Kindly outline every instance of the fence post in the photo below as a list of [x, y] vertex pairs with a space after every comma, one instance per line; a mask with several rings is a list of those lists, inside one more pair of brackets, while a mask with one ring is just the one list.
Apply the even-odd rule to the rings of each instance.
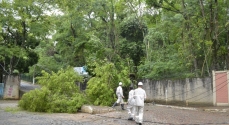
[[35, 83], [35, 79], [33, 75], [33, 86]]

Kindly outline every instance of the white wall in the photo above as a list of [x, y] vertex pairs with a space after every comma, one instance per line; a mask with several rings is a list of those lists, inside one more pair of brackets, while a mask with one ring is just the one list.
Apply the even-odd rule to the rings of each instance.
[[187, 105], [194, 104], [207, 104], [212, 105], [213, 103], [213, 96], [212, 79], [210, 78], [196, 78], [188, 79], [189, 78], [182, 80], [166, 80], [158, 81], [148, 80], [143, 80], [144, 84], [143, 88], [145, 89], [147, 96], [147, 100], [151, 101], [168, 103], [182, 103], [182, 102]]

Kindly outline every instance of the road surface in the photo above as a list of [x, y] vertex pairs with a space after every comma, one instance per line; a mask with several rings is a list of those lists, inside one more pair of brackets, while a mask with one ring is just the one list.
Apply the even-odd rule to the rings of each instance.
[[[7, 100], [0, 100], [0, 125], [136, 125], [135, 121], [127, 121], [128, 116], [126, 110], [122, 111], [120, 107], [116, 105], [116, 111], [101, 114], [97, 114], [79, 113], [81, 112], [71, 114], [65, 113], [37, 113], [20, 110], [17, 106], [18, 101], [11, 100], [5, 101]], [[207, 125], [229, 125], [229, 116], [228, 107], [220, 108], [219, 107], [220, 111], [214, 112], [217, 110], [207, 110], [204, 108], [196, 108], [184, 107], [168, 106], [158, 105], [146, 104], [144, 111], [144, 120], [143, 125], [182, 125], [186, 124]], [[215, 107], [208, 107], [211, 108], [217, 108]]]

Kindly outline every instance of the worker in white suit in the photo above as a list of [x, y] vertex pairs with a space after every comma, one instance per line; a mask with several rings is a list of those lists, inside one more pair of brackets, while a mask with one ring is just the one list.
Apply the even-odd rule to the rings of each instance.
[[146, 93], [144, 89], [142, 89], [143, 83], [141, 82], [138, 83], [138, 88], [134, 90], [135, 107], [135, 120], [137, 124], [142, 125], [143, 119], [144, 103], [145, 98], [146, 100]]
[[127, 108], [129, 117], [128, 116], [128, 120], [134, 120], [135, 109], [134, 111], [135, 107], [135, 103], [134, 94], [134, 90], [132, 86], [129, 87], [130, 89], [128, 97], [128, 104]]
[[124, 101], [123, 100], [124, 96], [123, 95], [122, 82], [119, 82], [119, 85], [116, 90], [116, 94], [118, 98], [116, 102], [113, 104], [112, 108], [114, 108], [119, 102], [123, 111], [124, 109], [125, 111], [124, 107]]

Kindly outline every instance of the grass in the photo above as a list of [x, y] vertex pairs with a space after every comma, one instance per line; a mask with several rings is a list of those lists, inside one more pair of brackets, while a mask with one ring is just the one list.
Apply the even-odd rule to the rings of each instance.
[[18, 107], [6, 107], [4, 108], [3, 108], [5, 112], [8, 112], [15, 113], [22, 110]]

